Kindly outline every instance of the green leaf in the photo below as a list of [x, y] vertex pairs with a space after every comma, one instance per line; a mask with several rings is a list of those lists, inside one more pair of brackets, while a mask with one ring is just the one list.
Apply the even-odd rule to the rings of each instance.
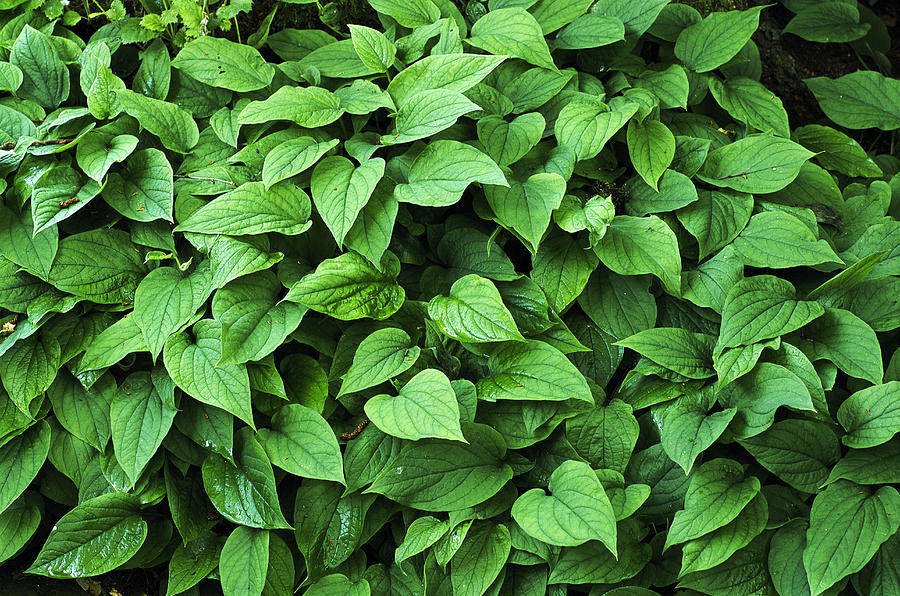
[[530, 250], [535, 253], [549, 225], [552, 211], [559, 207], [566, 189], [566, 180], [556, 173], [539, 173], [531, 176], [522, 183], [513, 180], [509, 188], [494, 186], [485, 189], [485, 195], [490, 206], [500, 223], [519, 233], [529, 245]]
[[329, 596], [335, 594], [340, 594], [348, 596], [368, 596], [372, 593], [368, 582], [364, 579], [357, 581], [353, 581], [343, 574], [336, 573], [322, 577], [310, 586], [304, 594], [304, 596]]
[[399, 203], [393, 192], [393, 187], [383, 181], [376, 187], [368, 201], [360, 212], [345, 238], [345, 242], [348, 247], [362, 255], [372, 264], [377, 266], [380, 262], [390, 243], [394, 225], [399, 209]]
[[840, 446], [834, 433], [826, 424], [805, 420], [788, 419], [776, 423], [764, 432], [751, 438], [740, 440], [741, 444], [761, 465], [799, 491], [815, 494], [828, 477], [830, 469], [840, 457]]
[[627, 123], [637, 110], [636, 104], [626, 104], [622, 109], [612, 110], [596, 98], [584, 99], [576, 97], [561, 109], [554, 125], [554, 132], [559, 144], [571, 148], [579, 160], [589, 159], [596, 156], [613, 135]]
[[46, 460], [50, 449], [51, 435], [50, 427], [45, 421], [41, 421], [0, 447], [0, 500], [0, 513], [7, 511], [13, 503], [25, 490], [35, 478]]
[[278, 182], [299, 174], [317, 162], [322, 156], [333, 148], [339, 143], [338, 139], [322, 142], [317, 142], [311, 137], [304, 136], [286, 141], [278, 145], [266, 154], [262, 172], [262, 178], [267, 190]]
[[894, 487], [884, 486], [873, 492], [868, 487], [860, 486], [844, 480], [840, 480], [828, 487], [814, 499], [810, 516], [810, 527], [807, 533], [807, 545], [803, 552], [803, 561], [813, 594], [819, 594], [843, 578], [862, 569], [887, 539], [899, 529], [900, 521], [894, 514], [900, 507], [900, 495]]
[[748, 438], [759, 434], [771, 426], [777, 409], [782, 406], [787, 406], [796, 410], [807, 411], [815, 411], [808, 389], [801, 379], [787, 368], [767, 362], [757, 364], [753, 370], [721, 389], [718, 395], [718, 402], [724, 408], [736, 408], [738, 411], [727, 432], [729, 438]]
[[7, 62], [0, 63], [0, 90], [15, 93], [20, 87], [24, 81], [24, 75], [22, 70], [18, 67]]
[[566, 437], [576, 452], [596, 468], [614, 470], [623, 474], [637, 442], [639, 431], [638, 421], [633, 414], [632, 407], [619, 399], [614, 399], [604, 406], [600, 406], [577, 415], [567, 420], [565, 425]]
[[506, 179], [499, 167], [486, 155], [472, 146], [454, 140], [439, 140], [431, 143], [416, 157], [409, 169], [408, 183], [398, 184], [395, 189], [394, 194], [399, 201], [425, 206], [436, 207], [449, 206], [459, 201], [464, 190], [473, 182], [503, 186], [508, 186]]
[[883, 174], [881, 168], [867, 155], [865, 151], [855, 140], [843, 133], [827, 126], [811, 124], [794, 129], [794, 133], [798, 142], [808, 149], [817, 153], [814, 159], [824, 168], [837, 171], [852, 177], [879, 177]]
[[141, 255], [129, 239], [128, 234], [119, 230], [101, 229], [72, 235], [60, 240], [58, 251], [49, 275], [49, 281], [58, 289], [98, 303], [107, 304], [133, 301], [137, 285], [146, 273], [146, 267], [142, 261]]
[[91, 179], [101, 182], [109, 169], [113, 164], [121, 162], [131, 154], [137, 146], [138, 142], [137, 137], [128, 134], [114, 135], [108, 135], [98, 131], [91, 131], [84, 136], [76, 147], [76, 158], [79, 166]]
[[376, 11], [395, 19], [402, 27], [413, 28], [430, 24], [438, 20], [441, 16], [441, 10], [430, 0], [415, 0], [411, 2], [399, 0], [367, 0], [370, 6]]
[[343, 376], [343, 380], [338, 396], [360, 391], [380, 384], [403, 373], [414, 365], [420, 354], [420, 347], [411, 344], [411, 337], [402, 329], [386, 328], [371, 333], [360, 343], [353, 357], [353, 361], [349, 369]]
[[311, 184], [311, 194], [317, 210], [334, 237], [339, 247], [343, 245], [344, 239], [374, 191], [377, 184], [384, 174], [385, 161], [378, 157], [364, 162], [360, 166], [355, 168], [350, 160], [341, 156], [330, 156], [319, 162], [312, 173]]
[[289, 120], [303, 127], [311, 128], [323, 126], [335, 121], [343, 114], [338, 97], [330, 91], [317, 87], [301, 87], [288, 86], [280, 88], [263, 101], [252, 101], [241, 110], [238, 120], [240, 124], [257, 124], [280, 120]]
[[0, 515], [0, 555], [0, 561], [5, 562], [17, 554], [27, 543], [35, 533], [41, 521], [41, 511], [34, 500], [26, 497], [16, 502]]
[[212, 302], [213, 317], [222, 324], [222, 356], [218, 364], [232, 364], [260, 360], [274, 351], [297, 328], [305, 311], [303, 307], [292, 303], [280, 302], [278, 299], [283, 287], [272, 271], [262, 271], [234, 280], [216, 292]]
[[452, 560], [450, 575], [453, 594], [461, 596], [479, 596], [484, 594], [503, 570], [511, 550], [511, 540], [509, 530], [503, 525], [490, 522], [473, 524]]
[[530, 13], [519, 7], [494, 9], [480, 18], [472, 27], [468, 43], [495, 55], [506, 55], [521, 59], [533, 65], [552, 70], [557, 70], [544, 37], [541, 26]]
[[791, 33], [811, 42], [833, 43], [848, 42], [863, 38], [872, 26], [866, 23], [860, 24], [860, 14], [856, 5], [844, 2], [835, 2], [813, 5], [799, 11], [787, 24], [783, 29], [783, 33]]
[[62, 426], [72, 434], [99, 451], [103, 450], [110, 438], [110, 416], [109, 411], [110, 403], [116, 392], [115, 382], [110, 375], [102, 376], [88, 390], [70, 374], [60, 373], [47, 393], [53, 407], [54, 414]]
[[430, 438], [465, 441], [460, 426], [460, 413], [456, 395], [446, 375], [436, 369], [426, 369], [417, 374], [405, 384], [396, 397], [383, 394], [372, 397], [365, 403], [365, 412], [372, 423], [387, 434], [404, 439], [415, 440]]
[[110, 405], [110, 429], [116, 459], [131, 481], [132, 485], [136, 484], [142, 472], [157, 451], [170, 428], [176, 413], [174, 398], [163, 395], [157, 382], [147, 372], [136, 372], [128, 376], [119, 388]]
[[449, 296], [436, 296], [428, 304], [428, 315], [437, 325], [441, 332], [454, 339], [465, 342], [485, 342], [524, 341], [511, 314], [504, 304], [499, 292], [491, 281], [471, 273], [453, 283]]
[[561, 30], [556, 36], [553, 42], [554, 49], [562, 49], [577, 50], [594, 48], [612, 44], [625, 39], [625, 30], [623, 22], [615, 17], [592, 14], [586, 14], [576, 19]]
[[308, 195], [301, 189], [288, 181], [284, 181], [268, 188], [261, 182], [248, 182], [204, 205], [176, 227], [174, 231], [185, 231], [212, 234], [259, 234], [275, 232], [291, 235], [299, 234], [307, 230], [311, 224], [309, 220], [311, 205]]
[[770, 132], [783, 137], [789, 137], [790, 133], [787, 113], [783, 106], [782, 101], [759, 82], [745, 77], [729, 77], [723, 82], [715, 78], [709, 78], [709, 89], [718, 104], [734, 118], [761, 132]]
[[439, 54], [424, 57], [399, 72], [390, 83], [387, 88], [395, 103], [399, 104], [409, 97], [424, 90], [433, 89], [443, 89], [448, 91], [465, 92], [479, 83], [504, 60], [506, 56], [497, 56], [473, 54]]
[[0, 205], [0, 253], [12, 262], [40, 277], [46, 278], [49, 274], [50, 269], [58, 249], [58, 233], [55, 226], [47, 227], [37, 234], [32, 234], [35, 228], [30, 211], [26, 209], [20, 215]]
[[634, 3], [627, 0], [599, 0], [592, 6], [591, 13], [611, 16], [619, 19], [624, 23], [627, 36], [632, 39], [641, 35], [650, 28], [667, 4], [669, 0], [649, 0], [639, 3]]
[[709, 414], [711, 391], [703, 391], [695, 395], [683, 395], [670, 405], [666, 406], [662, 416], [661, 444], [667, 456], [684, 470], [685, 474], [690, 474], [697, 457], [712, 445], [720, 437], [736, 414], [736, 410], [731, 408]]
[[545, 128], [545, 122], [543, 116], [535, 111], [520, 115], [508, 123], [502, 116], [490, 115], [479, 119], [477, 123], [477, 132], [478, 138], [488, 155], [499, 165], [509, 165], [516, 162], [527, 154], [540, 140]]
[[843, 263], [827, 241], [818, 239], [813, 231], [802, 221], [791, 214], [781, 211], [765, 211], [751, 217], [749, 223], [733, 241], [734, 249], [741, 258], [745, 265], [756, 267], [783, 268], [826, 263]]
[[61, 364], [61, 352], [59, 341], [47, 332], [24, 338], [11, 346], [0, 358], [0, 380], [16, 407], [29, 417], [33, 417], [31, 403], [48, 389], [52, 383]]
[[289, 404], [278, 409], [272, 419], [272, 428], [259, 430], [259, 439], [274, 464], [290, 473], [301, 477], [344, 482], [344, 477], [340, 450], [334, 433], [329, 425], [320, 414], [309, 408], [298, 404]]
[[681, 278], [681, 263], [677, 239], [675, 235], [665, 222], [656, 216], [643, 217], [615, 216], [605, 235], [593, 248], [604, 265], [615, 272], [624, 275], [634, 275], [650, 273], [659, 278], [669, 290], [680, 294]]
[[50, 37], [26, 24], [16, 38], [9, 55], [9, 63], [20, 70], [22, 74], [22, 81], [17, 91], [20, 97], [34, 101], [46, 108], [55, 108], [68, 98], [70, 89], [69, 71], [54, 47]]
[[410, 142], [433, 135], [454, 125], [459, 117], [481, 109], [460, 93], [443, 89], [439, 90], [425, 90], [406, 97], [398, 106], [394, 133], [381, 136], [381, 143], [387, 145]]
[[697, 238], [700, 250], [699, 257], [703, 258], [714, 253], [732, 241], [744, 229], [751, 218], [754, 203], [751, 195], [723, 190], [699, 190], [698, 201], [679, 210], [677, 214], [678, 219], [691, 234]]
[[407, 529], [404, 539], [395, 551], [395, 561], [398, 565], [408, 558], [424, 551], [435, 543], [451, 529], [448, 521], [441, 521], [431, 516], [423, 516], [414, 520]]
[[621, 276], [599, 269], [592, 274], [585, 290], [578, 298], [579, 305], [595, 324], [602, 330], [613, 336], [617, 341], [654, 326], [657, 316], [657, 307], [655, 297], [649, 290], [650, 277]]
[[631, 196], [627, 206], [628, 213], [632, 215], [644, 215], [676, 210], [697, 201], [698, 195], [696, 188], [690, 178], [675, 170], [667, 169], [662, 175], [659, 184], [658, 190], [654, 190], [641, 179], [633, 177], [629, 182]]
[[837, 124], [852, 129], [862, 129], [875, 127], [885, 130], [892, 130], [900, 127], [900, 81], [869, 70], [860, 70], [832, 80], [823, 76], [803, 80], [813, 93], [826, 115]]
[[532, 400], [559, 401], [569, 399], [577, 399], [593, 404], [593, 397], [583, 376], [562, 353], [548, 344], [538, 341], [530, 341], [526, 343], [510, 343], [502, 345], [492, 352], [488, 360], [490, 376], [480, 379], [476, 384], [478, 398], [489, 401], [506, 400]]
[[627, 143], [630, 157], [634, 168], [641, 177], [654, 191], [658, 191], [657, 183], [660, 177], [673, 160], [675, 151], [675, 141], [674, 136], [666, 126], [657, 120], [646, 120], [642, 123], [632, 119], [627, 126]]
[[900, 429], [900, 409], [897, 398], [900, 393], [900, 381], [890, 381], [884, 384], [879, 384], [859, 390], [843, 401], [837, 412], [837, 419], [847, 432], [842, 438], [842, 442], [849, 447], [856, 448], [873, 447], [888, 442]]
[[740, 515], [728, 524], [710, 533], [686, 543], [683, 548], [681, 571], [679, 576], [712, 568], [728, 560], [735, 552], [748, 544], [764, 530], [769, 517], [768, 505], [764, 496], [760, 491], [742, 511]]
[[649, 544], [638, 542], [632, 525], [626, 524], [618, 529], [618, 540], [616, 549], [619, 554], [618, 560], [601, 542], [592, 541], [577, 547], [563, 548], [552, 570], [548, 581], [552, 584], [563, 584], [562, 589], [567, 584], [587, 584], [591, 583], [610, 584], [618, 583], [633, 577], [649, 562], [651, 555], [651, 548]]
[[812, 152], [789, 140], [767, 135], [752, 135], [711, 151], [698, 175], [700, 179], [715, 186], [731, 188], [738, 191], [759, 194], [771, 193], [782, 189], [796, 178], [803, 163], [813, 156]]
[[693, 473], [684, 501], [684, 508], [676, 512], [666, 537], [665, 548], [703, 536], [724, 526], [736, 518], [747, 505], [760, 492], [760, 481], [752, 476], [745, 478], [743, 469], [738, 462], [728, 459], [714, 459], [699, 466]]
[[532, 14], [541, 27], [543, 34], [547, 35], [574, 21], [588, 10], [592, 4], [592, 0], [580, 0], [573, 2], [566, 0], [541, 0], [533, 7]]
[[136, 151], [130, 157], [121, 173], [113, 173], [109, 175], [108, 183], [103, 192], [103, 196], [107, 203], [124, 216], [137, 221], [151, 221], [157, 219], [173, 221], [174, 185], [172, 167], [162, 151], [150, 148]]
[[689, 332], [685, 329], [668, 327], [658, 327], [645, 330], [616, 342], [616, 344], [633, 350], [656, 363], [685, 377], [696, 379], [704, 379], [714, 375], [715, 371], [712, 365], [712, 354], [715, 341], [714, 337], [706, 334]]
[[276, 69], [266, 62], [257, 50], [250, 46], [211, 36], [202, 36], [187, 43], [171, 62], [171, 66], [176, 68], [195, 79], [210, 86], [223, 88], [238, 92], [252, 91], [264, 88], [271, 82]]
[[795, 290], [789, 281], [773, 276], [761, 275], [744, 279], [735, 284], [729, 291], [723, 307], [719, 343], [720, 347], [732, 347], [747, 345], [789, 333], [802, 327], [824, 314], [825, 308], [813, 301], [803, 301], [795, 299]]
[[163, 354], [164, 364], [172, 379], [184, 392], [201, 402], [221, 408], [253, 426], [253, 417], [250, 396], [249, 377], [245, 366], [238, 364], [219, 365], [222, 353], [221, 324], [216, 320], [204, 319], [197, 322], [193, 328], [193, 338], [184, 331], [171, 335], [165, 343]]
[[91, 179], [85, 183], [79, 173], [73, 169], [60, 167], [51, 169], [42, 175], [37, 181], [32, 192], [31, 207], [35, 235], [53, 225], [70, 217], [85, 206], [102, 190], [101, 185]]
[[168, 579], [166, 596], [173, 596], [188, 590], [210, 574], [218, 566], [221, 552], [224, 542], [221, 536], [213, 534], [207, 534], [185, 544], [179, 544], [173, 553], [168, 565]]
[[252, 528], [273, 529], [290, 529], [282, 514], [278, 499], [272, 466], [264, 450], [249, 427], [243, 427], [235, 433], [234, 464], [218, 455], [212, 454], [205, 459], [202, 467], [203, 485], [213, 505], [220, 514], [229, 521]]
[[244, 526], [238, 526], [231, 533], [222, 547], [219, 560], [221, 585], [224, 594], [234, 594], [261, 595], [264, 589], [269, 565], [270, 531]]
[[712, 12], [701, 21], [686, 28], [678, 35], [675, 46], [675, 55], [687, 67], [699, 73], [710, 71], [724, 64], [733, 58], [749, 40], [758, 27], [760, 11], [765, 7], [760, 6], [741, 11], [737, 10], [725, 12]]
[[505, 444], [497, 432], [483, 425], [464, 425], [463, 430], [467, 443], [434, 439], [426, 439], [406, 444], [402, 450], [388, 462], [370, 487], [364, 492], [374, 492], [407, 506], [426, 511], [450, 511], [476, 505], [490, 498], [511, 479], [513, 472], [509, 465], [500, 461], [506, 451]]
[[349, 252], [321, 262], [314, 272], [307, 275], [291, 287], [284, 300], [296, 302], [308, 308], [342, 320], [352, 320], [362, 318], [382, 320], [394, 314], [402, 305], [405, 299], [405, 290], [395, 282], [400, 269], [400, 262], [392, 253], [386, 252], [380, 264], [380, 269], [376, 268], [356, 253]]
[[556, 312], [561, 312], [583, 292], [591, 273], [597, 267], [598, 259], [593, 251], [580, 245], [570, 234], [551, 234], [540, 246], [532, 259], [533, 266], [530, 276], [543, 290], [552, 309]]
[[171, 63], [166, 46], [162, 39], [157, 38], [142, 52], [140, 65], [133, 79], [133, 86], [135, 91], [152, 98], [163, 100], [168, 96], [171, 80]]
[[595, 472], [584, 462], [569, 460], [559, 465], [550, 477], [548, 488], [552, 495], [546, 495], [543, 489], [538, 488], [529, 490], [518, 497], [512, 507], [511, 514], [522, 529], [532, 537], [547, 543], [559, 546], [577, 546], [591, 540], [600, 540], [616, 555], [616, 532], [615, 517], [607, 496]]
[[140, 282], [135, 293], [133, 322], [136, 323], [154, 360], [162, 350], [167, 339], [189, 321], [191, 317], [206, 299], [211, 289], [208, 268], [199, 268], [193, 273], [186, 276], [174, 267], [161, 267], [152, 271]]
[[110, 572], [128, 561], [139, 549], [148, 535], [148, 525], [139, 515], [139, 500], [132, 495], [120, 493], [107, 493], [80, 503], [58, 520], [34, 562], [27, 572], [49, 577], [62, 578], [90, 577]]
[[100, 66], [87, 94], [87, 104], [92, 116], [100, 120], [113, 118], [123, 111], [117, 96], [118, 91], [126, 89], [125, 83], [106, 66]]
[[360, 59], [369, 69], [378, 72], [386, 72], [393, 65], [396, 53], [396, 46], [379, 31], [365, 26], [349, 24], [349, 27], [354, 48]]
[[802, 331], [804, 341], [799, 345], [811, 360], [828, 359], [849, 375], [857, 378], [864, 379], [876, 385], [881, 383], [883, 378], [883, 364], [880, 344], [872, 328], [857, 316], [846, 310], [834, 308], [825, 308], [825, 314]]
[[116, 93], [120, 105], [125, 112], [137, 119], [142, 127], [159, 138], [164, 147], [178, 153], [188, 153], [199, 141], [199, 131], [196, 123], [190, 113], [186, 110], [173, 103], [147, 97], [129, 90], [121, 90]]
[[897, 483], [897, 479], [900, 478], [900, 442], [894, 441], [889, 441], [878, 446], [864, 449], [851, 449], [832, 468], [825, 484], [830, 484], [839, 479], [845, 479], [858, 484], [882, 484]]

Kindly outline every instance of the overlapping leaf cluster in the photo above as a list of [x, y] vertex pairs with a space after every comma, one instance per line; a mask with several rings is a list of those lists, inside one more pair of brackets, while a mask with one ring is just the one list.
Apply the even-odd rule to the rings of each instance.
[[[176, 49], [112, 23], [85, 40], [30, 5], [3, 12], [0, 49], [0, 255], [0, 561], [30, 554], [30, 572], [59, 578], [94, 576], [118, 569], [162, 567], [160, 593], [304, 594], [623, 595], [662, 593], [747, 594], [900, 594], [900, 357], [896, 351], [900, 313], [900, 159], [888, 153], [869, 155], [853, 138], [853, 129], [900, 129], [900, 81], [871, 70], [806, 81], [830, 121], [792, 129], [782, 101], [759, 82], [762, 65], [752, 37], [763, 8], [708, 14], [665, 0], [491, 0], [473, 24], [448, 0], [369, 0], [384, 30], [352, 25], [343, 38], [318, 30], [263, 28], [252, 46], [204, 35]], [[881, 30], [852, 4], [791, 1], [791, 32], [821, 41], [877, 44]]]

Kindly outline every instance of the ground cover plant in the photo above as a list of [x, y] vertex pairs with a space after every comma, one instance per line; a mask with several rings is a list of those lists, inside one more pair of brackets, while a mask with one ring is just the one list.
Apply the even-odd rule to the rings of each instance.
[[[448, 595], [845, 594], [900, 594], [900, 368], [900, 164], [894, 136], [900, 125], [900, 80], [891, 77], [893, 48], [879, 4], [799, 0], [720, 11], [654, 0], [491, 0], [458, 5], [448, 0], [369, 0], [368, 24], [345, 23], [340, 4], [317, 5], [309, 28], [279, 27], [278, 4], [241, 32], [249, 1], [104, 4], [7, 0], [0, 16], [0, 563], [49, 578], [89, 578], [147, 568], [144, 590], [166, 594]], [[763, 12], [785, 10], [784, 36], [827, 53], [840, 46], [853, 62], [842, 76], [806, 78], [816, 117], [798, 126], [777, 94], [760, 82], [765, 66], [753, 37]]]

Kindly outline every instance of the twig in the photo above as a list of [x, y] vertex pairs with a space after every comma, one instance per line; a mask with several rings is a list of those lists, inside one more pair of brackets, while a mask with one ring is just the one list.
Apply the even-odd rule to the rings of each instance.
[[[63, 145], [71, 142], [76, 139], [52, 139], [54, 140], [34, 141], [30, 144], [32, 146]], [[14, 149], [16, 145], [16, 141], [9, 141], [0, 145], [0, 150], [10, 150]]]
[[176, 178], [182, 178], [186, 179], [199, 180], [222, 183], [233, 186], [237, 186], [235, 183], [227, 180], [209, 177], [199, 177], [187, 175], [175, 175]]

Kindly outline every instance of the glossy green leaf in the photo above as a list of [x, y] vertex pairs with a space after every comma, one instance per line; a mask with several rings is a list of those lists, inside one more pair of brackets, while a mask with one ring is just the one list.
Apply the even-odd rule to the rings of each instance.
[[274, 475], [271, 464], [263, 448], [254, 436], [250, 428], [244, 427], [235, 433], [234, 464], [215, 454], [209, 455], [203, 463], [203, 486], [213, 505], [222, 516], [235, 523], [253, 528], [274, 529], [290, 529], [282, 514], [277, 496]]
[[748, 41], [759, 25], [759, 17], [763, 7], [755, 7], [744, 11], [736, 10], [725, 12], [712, 12], [701, 21], [686, 28], [678, 35], [675, 46], [675, 55], [688, 67], [697, 72], [706, 72], [719, 67], [735, 56]]
[[801, 167], [814, 154], [796, 143], [782, 138], [766, 135], [752, 135], [711, 151], [698, 175], [704, 181], [715, 186], [730, 188], [742, 192], [758, 194], [771, 193], [782, 189], [797, 177]]
[[334, 432], [321, 415], [309, 408], [295, 403], [279, 408], [271, 419], [272, 429], [260, 429], [258, 438], [274, 464], [292, 474], [303, 477], [344, 482], [340, 452]]
[[395, 282], [401, 266], [393, 253], [386, 253], [382, 259], [380, 269], [374, 267], [362, 257], [350, 251], [337, 257], [323, 261], [314, 272], [307, 275], [291, 287], [284, 300], [296, 302], [310, 309], [344, 320], [351, 320], [366, 317], [381, 320], [393, 315], [405, 301], [405, 291]]
[[473, 342], [524, 341], [511, 314], [504, 304], [499, 292], [491, 281], [474, 274], [470, 274], [459, 279], [451, 287], [449, 296], [437, 296], [428, 303], [428, 315], [438, 326], [441, 331], [450, 337], [460, 341]]
[[50, 38], [42, 32], [26, 24], [13, 43], [9, 58], [10, 64], [22, 72], [22, 80], [17, 92], [23, 98], [33, 100], [45, 108], [55, 108], [68, 97], [70, 89], [70, 78], [68, 69], [60, 58]]
[[468, 43], [495, 55], [506, 55], [519, 58], [539, 67], [556, 70], [540, 25], [531, 13], [517, 7], [495, 9], [484, 15], [473, 25]]
[[244, 526], [238, 526], [230, 534], [222, 547], [219, 560], [221, 585], [224, 593], [258, 596], [262, 594], [265, 586], [269, 562], [270, 531]]
[[199, 131], [196, 123], [189, 112], [175, 104], [152, 98], [127, 90], [121, 90], [116, 93], [119, 104], [125, 112], [139, 121], [142, 127], [159, 138], [165, 148], [180, 153], [187, 153], [199, 142]]
[[822, 77], [809, 78], [804, 81], [812, 92], [825, 114], [838, 125], [853, 129], [860, 129], [876, 127], [885, 130], [892, 130], [900, 127], [900, 108], [897, 107], [900, 96], [900, 81], [870, 70], [861, 70], [833, 79]]
[[327, 152], [338, 144], [338, 139], [322, 142], [317, 142], [311, 137], [299, 137], [284, 142], [276, 146], [266, 154], [262, 172], [262, 179], [268, 189], [278, 182], [299, 174], [314, 164]]
[[345, 237], [352, 227], [362, 209], [366, 205], [378, 182], [384, 174], [384, 159], [376, 158], [367, 161], [355, 168], [349, 159], [339, 156], [332, 156], [324, 159], [317, 164], [312, 174], [311, 185], [311, 194], [317, 210], [332, 233], [338, 246], [342, 246]]
[[127, 561], [138, 551], [148, 534], [148, 526], [139, 514], [139, 501], [135, 496], [121, 493], [108, 493], [83, 502], [59, 519], [28, 572], [55, 578], [89, 577], [103, 574], [115, 569]]
[[844, 444], [853, 448], [865, 448], [880, 445], [890, 440], [893, 435], [900, 431], [900, 412], [897, 405], [897, 396], [900, 389], [900, 381], [891, 381], [884, 384], [879, 384], [859, 390], [843, 401], [837, 413], [837, 419], [848, 433], [841, 438]]
[[583, 376], [563, 354], [548, 344], [538, 341], [531, 341], [527, 343], [506, 343], [492, 352], [488, 360], [490, 375], [479, 380], [476, 385], [479, 398], [490, 401], [502, 400], [537, 400], [556, 401], [568, 399], [576, 399], [593, 403], [593, 397]]

